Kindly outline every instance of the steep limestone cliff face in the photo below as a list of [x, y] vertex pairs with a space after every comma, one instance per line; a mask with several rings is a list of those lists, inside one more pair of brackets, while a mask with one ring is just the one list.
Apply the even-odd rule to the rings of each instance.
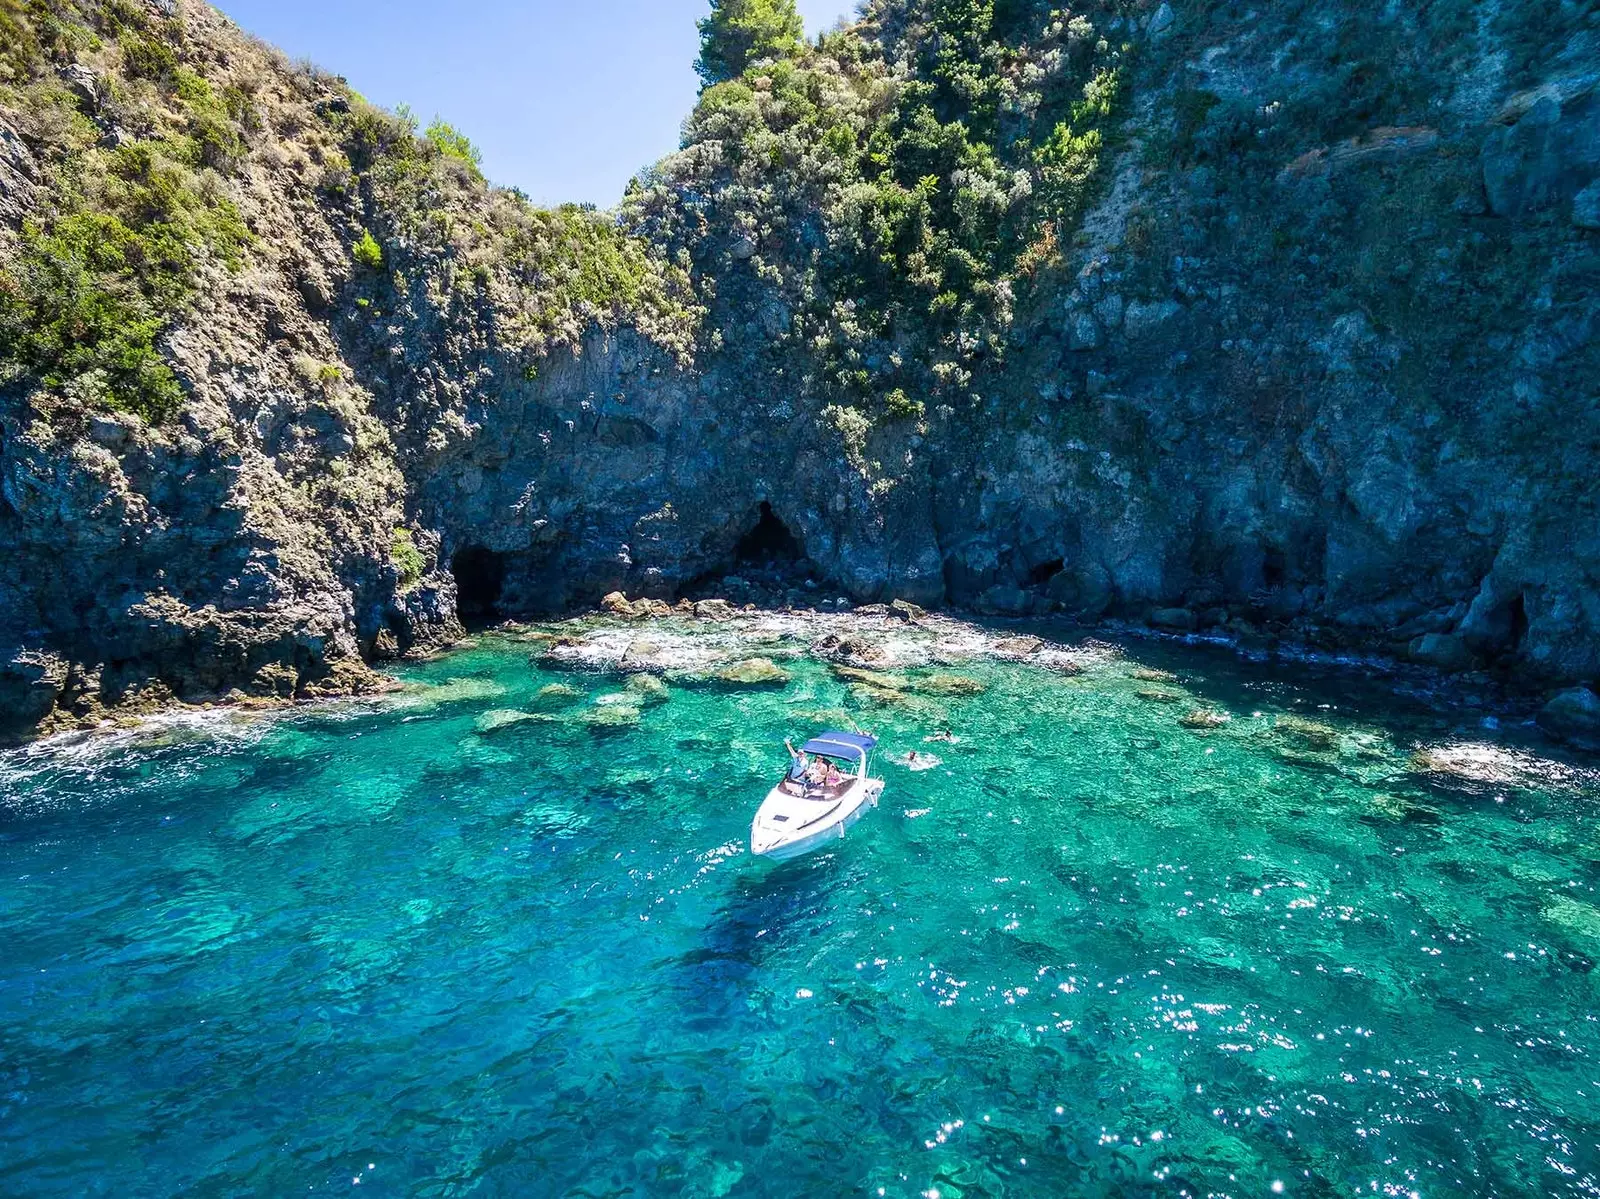
[[[575, 210], [541, 212], [483, 183], [450, 143], [369, 108], [338, 81], [291, 67], [201, 4], [62, 6], [79, 30], [12, 64], [0, 101], [0, 227], [11, 365], [0, 404], [0, 718], [11, 732], [96, 719], [115, 703], [344, 690], [369, 684], [365, 663], [459, 636], [459, 616], [567, 610], [617, 588], [666, 597], [727, 572], [765, 510], [784, 525], [809, 573], [861, 601], [897, 596], [1000, 613], [1106, 614], [1384, 652], [1548, 686], [1600, 678], [1600, 545], [1591, 480], [1600, 455], [1599, 19], [1595, 4], [1457, 0], [1384, 9], [1326, 0], [1252, 10], [1221, 3], [971, 4], [959, 28], [939, 24], [958, 6], [875, 0], [857, 29], [707, 92], [678, 152], [639, 181], [613, 219]], [[31, 333], [53, 312], [38, 281], [69, 254], [72, 214], [98, 204], [139, 232], [187, 222], [189, 287], [161, 291], [154, 352], [176, 379], [177, 403], [125, 344], [84, 360]], [[166, 168], [183, 196], [152, 224], [125, 200]], [[229, 205], [247, 232], [224, 238]]]

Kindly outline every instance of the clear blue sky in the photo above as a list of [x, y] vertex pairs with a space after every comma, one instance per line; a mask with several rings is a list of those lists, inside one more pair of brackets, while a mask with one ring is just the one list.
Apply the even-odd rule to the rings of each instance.
[[[356, 90], [387, 108], [406, 101], [425, 122], [438, 114], [462, 130], [485, 152], [485, 173], [496, 183], [519, 186], [537, 202], [588, 201], [606, 207], [616, 203], [632, 174], [677, 148], [680, 125], [693, 106], [698, 84], [692, 65], [698, 53], [696, 22], [709, 8], [708, 0], [476, 0], [447, 4], [432, 0], [217, 0], [218, 6], [246, 30], [347, 79]], [[812, 36], [855, 10], [855, 0], [797, 0]]]

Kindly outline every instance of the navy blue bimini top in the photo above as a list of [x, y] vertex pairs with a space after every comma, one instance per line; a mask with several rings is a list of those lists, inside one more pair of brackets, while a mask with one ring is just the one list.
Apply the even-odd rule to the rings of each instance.
[[839, 758], [860, 763], [865, 759], [866, 753], [876, 746], [878, 740], [866, 734], [828, 731], [806, 742], [801, 748], [801, 752]]

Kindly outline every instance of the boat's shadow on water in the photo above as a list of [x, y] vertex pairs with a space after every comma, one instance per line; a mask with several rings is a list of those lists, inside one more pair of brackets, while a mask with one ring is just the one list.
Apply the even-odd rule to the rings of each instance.
[[863, 871], [833, 851], [779, 864], [757, 863], [739, 874], [728, 897], [707, 926], [700, 946], [672, 957], [664, 965], [673, 987], [693, 1011], [688, 1022], [690, 1027], [710, 1026], [752, 1016], [765, 989], [759, 977], [763, 964], [804, 942], [823, 936], [832, 924], [840, 895], [851, 890]]

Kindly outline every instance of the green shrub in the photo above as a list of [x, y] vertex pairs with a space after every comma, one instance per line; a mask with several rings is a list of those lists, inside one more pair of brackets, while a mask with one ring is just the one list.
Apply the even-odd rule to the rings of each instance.
[[441, 119], [436, 118], [427, 128], [424, 135], [427, 141], [433, 144], [443, 156], [465, 164], [475, 172], [481, 174], [482, 151], [472, 143], [466, 135]]
[[894, 388], [884, 397], [884, 411], [890, 418], [899, 420], [914, 419], [920, 420], [925, 414], [925, 405], [920, 401], [911, 399], [902, 388]]
[[187, 68], [178, 67], [174, 74], [174, 90], [189, 116], [188, 132], [196, 144], [195, 164], [222, 170], [230, 169], [244, 156], [244, 143], [230, 113], [230, 106], [217, 97], [207, 80]]
[[175, 76], [179, 68], [178, 59], [173, 48], [157, 37], [128, 33], [121, 38], [124, 68], [131, 76], [158, 82], [166, 82]]
[[44, 64], [44, 53], [33, 17], [38, 6], [28, 0], [0, 0], [0, 83], [20, 82], [32, 78]]
[[370, 270], [377, 271], [382, 269], [384, 264], [384, 254], [381, 246], [368, 230], [363, 229], [360, 237], [351, 247], [352, 256], [358, 264]]
[[249, 235], [231, 202], [202, 191], [172, 145], [138, 141], [111, 151], [98, 148], [70, 156], [50, 182], [52, 202], [39, 208], [52, 219], [25, 223], [14, 261], [0, 269], [0, 357], [12, 363], [12, 375], [31, 376], [46, 388], [86, 404], [135, 412], [154, 424], [172, 418], [183, 401], [178, 381], [157, 348], [157, 340], [192, 303], [203, 258], [208, 255], [232, 271], [240, 268]]
[[426, 561], [421, 551], [415, 544], [411, 530], [405, 527], [397, 527], [392, 530], [391, 550], [391, 562], [398, 572], [401, 591], [409, 590], [420, 581], [426, 569]]

